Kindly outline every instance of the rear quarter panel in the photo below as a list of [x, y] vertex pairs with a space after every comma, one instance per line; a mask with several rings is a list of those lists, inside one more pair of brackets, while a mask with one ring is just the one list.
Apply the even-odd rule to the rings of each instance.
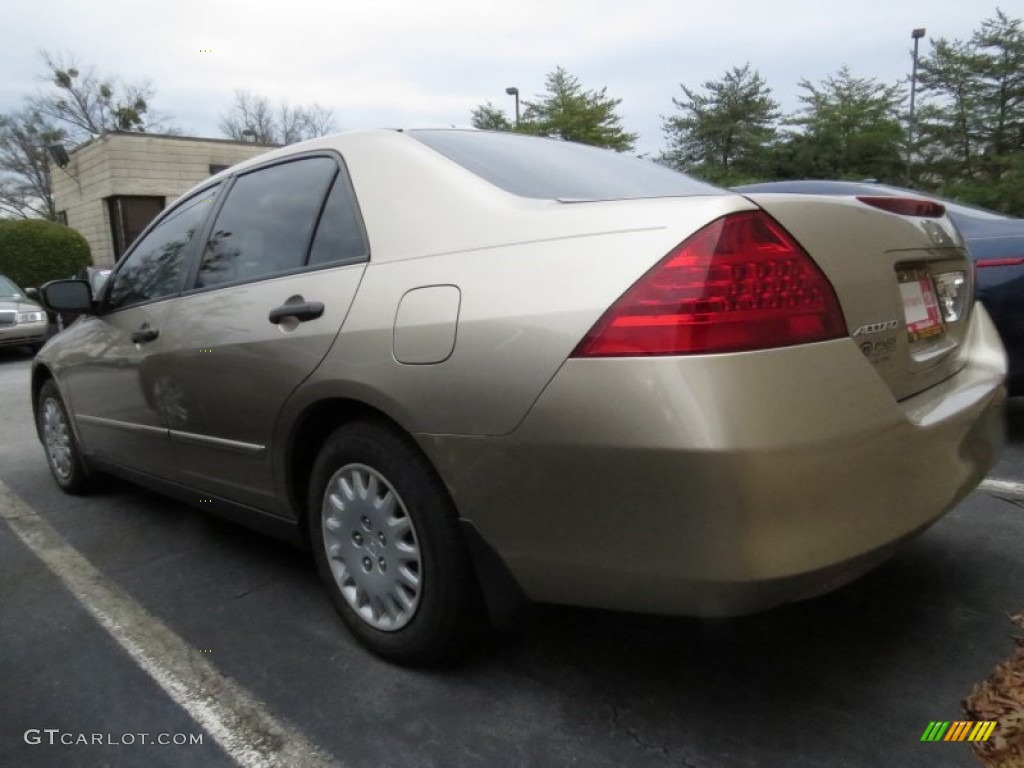
[[[352, 180], [370, 244], [370, 262], [341, 332], [326, 360], [296, 394], [284, 418], [324, 398], [353, 398], [383, 411], [409, 431], [499, 435], [512, 430], [585, 332], [620, 294], [678, 243], [710, 221], [728, 213], [754, 207], [744, 197], [723, 191], [721, 195], [572, 203], [524, 198], [501, 190], [414, 139], [399, 132], [383, 131], [340, 135], [304, 145], [307, 149], [330, 148], [340, 152]], [[415, 289], [441, 285], [457, 287], [460, 301], [454, 349], [444, 361], [429, 365], [406, 365], [395, 360], [393, 340], [396, 314], [402, 297]]]
[[[535, 216], [519, 208], [518, 198], [498, 219], [495, 238], [516, 236], [521, 242], [500, 243], [459, 251], [390, 260], [385, 257], [370, 262], [344, 327], [327, 358], [302, 388], [293, 407], [301, 408], [326, 397], [350, 397], [380, 409], [412, 433], [503, 434], [514, 429], [554, 374], [600, 315], [639, 277], [685, 237], [714, 218], [750, 204], [741, 198], [729, 195], [716, 197], [558, 205]], [[398, 363], [392, 350], [395, 319], [400, 300], [409, 290], [436, 285], [456, 286], [462, 294], [453, 353], [439, 364], [413, 365]], [[539, 228], [545, 237], [522, 242]], [[510, 218], [518, 219], [517, 226], [503, 231]], [[367, 226], [376, 254], [375, 230]], [[539, 227], [533, 224], [535, 218], [545, 219]]]

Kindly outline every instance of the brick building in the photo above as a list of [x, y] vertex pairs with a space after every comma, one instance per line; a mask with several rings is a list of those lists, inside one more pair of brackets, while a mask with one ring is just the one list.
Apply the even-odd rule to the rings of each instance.
[[138, 133], [111, 132], [90, 140], [69, 152], [67, 166], [61, 167], [51, 161], [51, 176], [58, 215], [66, 224], [80, 232], [90, 244], [94, 265], [111, 266], [150, 221], [169, 203], [208, 176], [241, 161], [270, 150], [271, 146], [238, 141]]

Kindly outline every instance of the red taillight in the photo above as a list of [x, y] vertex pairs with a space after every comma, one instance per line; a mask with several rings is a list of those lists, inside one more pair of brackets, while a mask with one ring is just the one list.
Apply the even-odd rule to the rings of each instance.
[[750, 350], [793, 345], [846, 336], [845, 320], [831, 284], [808, 255], [779, 224], [761, 210], [728, 215], [707, 225], [670, 252], [617, 300], [604, 314], [572, 353], [576, 357], [676, 355]]
[[1000, 267], [1009, 266], [1018, 266], [1024, 264], [1024, 257], [1011, 257], [1007, 258], [985, 259], [976, 261], [974, 265], [978, 268]]
[[919, 199], [887, 196], [858, 196], [857, 200], [868, 205], [896, 214], [907, 216], [935, 218], [942, 217], [945, 213], [945, 205], [932, 201]]

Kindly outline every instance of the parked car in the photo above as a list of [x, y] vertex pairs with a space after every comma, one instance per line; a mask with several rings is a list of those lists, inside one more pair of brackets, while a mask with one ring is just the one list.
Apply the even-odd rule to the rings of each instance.
[[10, 279], [0, 274], [0, 347], [9, 346], [22, 346], [36, 351], [44, 344], [48, 336], [49, 325], [45, 312], [40, 304], [32, 299]]
[[961, 232], [976, 268], [976, 298], [985, 305], [1003, 340], [1009, 359], [1008, 387], [1010, 395], [1024, 395], [1024, 220], [994, 211], [902, 188], [867, 182], [825, 181], [804, 180], [750, 184], [733, 189], [744, 194], [769, 192], [826, 195], [913, 197], [942, 204], [950, 218]]
[[158, 217], [118, 262], [98, 302], [85, 281], [57, 281], [41, 289], [50, 308], [89, 313], [44, 348], [32, 370], [32, 394], [38, 430], [54, 479], [67, 492], [80, 492], [95, 472], [111, 472], [257, 527], [308, 540], [325, 586], [347, 626], [368, 648], [392, 660], [420, 663], [455, 653], [518, 599], [670, 614], [734, 615], [829, 591], [865, 572], [936, 521], [986, 475], [1000, 441], [1006, 358], [986, 310], [974, 304], [970, 265], [958, 232], [938, 209], [893, 212], [847, 198], [735, 194], [627, 155], [556, 140], [475, 130], [356, 131], [295, 145], [243, 162], [196, 187]]

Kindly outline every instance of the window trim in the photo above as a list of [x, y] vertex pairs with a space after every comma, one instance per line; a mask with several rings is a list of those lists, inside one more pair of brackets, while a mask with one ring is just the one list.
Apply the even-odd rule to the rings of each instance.
[[[368, 236], [356, 192], [347, 168], [342, 160], [339, 169], [327, 191], [317, 217], [312, 236], [308, 245], [305, 260], [305, 267], [310, 269], [319, 268], [346, 266], [351, 264], [368, 263], [370, 259], [370, 245]], [[338, 184], [344, 182], [354, 208], [357, 227], [364, 245], [364, 256], [358, 259], [338, 259], [311, 265], [310, 260], [322, 220], [331, 196]]]
[[[104, 284], [101, 297], [94, 297], [98, 307], [98, 314], [107, 315], [142, 306], [146, 306], [181, 295], [186, 284], [184, 279], [189, 273], [195, 255], [196, 243], [200, 241], [204, 242], [207, 231], [223, 200], [228, 185], [223, 179], [204, 186], [193, 194], [176, 202], [170, 207], [166, 208], [141, 232], [132, 245], [117, 261]], [[111, 290], [123, 266], [132, 256], [153, 230], [158, 227], [178, 210], [216, 187], [221, 187], [222, 191], [215, 202], [213, 212], [208, 214], [203, 224], [194, 235], [187, 248], [184, 259], [184, 267], [176, 290], [162, 296], [120, 307], [110, 308], [108, 301]]]
[[[161, 216], [166, 208], [167, 198], [163, 195], [130, 195], [116, 194], [102, 198], [106, 204], [107, 223], [110, 231], [112, 247], [116, 253], [120, 244], [122, 255], [131, 247], [133, 241], [126, 242], [127, 236], [124, 225], [124, 205], [126, 201], [149, 200], [160, 200], [160, 206], [155, 216], [151, 217], [150, 222]], [[135, 239], [141, 238], [141, 232]], [[143, 231], [147, 230], [148, 226]]]
[[[358, 197], [344, 158], [337, 150], [326, 148], [294, 153], [246, 168], [223, 179], [224, 188], [211, 215], [202, 229], [201, 246], [190, 255], [189, 268], [179, 296], [188, 296], [321, 270], [368, 264], [372, 258], [370, 243]], [[335, 161], [336, 171], [317, 213], [312, 234], [306, 246], [303, 265], [290, 269], [207, 286], [196, 286], [197, 280], [208, 239], [223, 206], [229, 198], [237, 179], [273, 167], [315, 157], [324, 157]], [[359, 260], [342, 259], [310, 265], [309, 258], [329, 196], [342, 177], [344, 177], [354, 208], [359, 231], [365, 245], [365, 256]]]

